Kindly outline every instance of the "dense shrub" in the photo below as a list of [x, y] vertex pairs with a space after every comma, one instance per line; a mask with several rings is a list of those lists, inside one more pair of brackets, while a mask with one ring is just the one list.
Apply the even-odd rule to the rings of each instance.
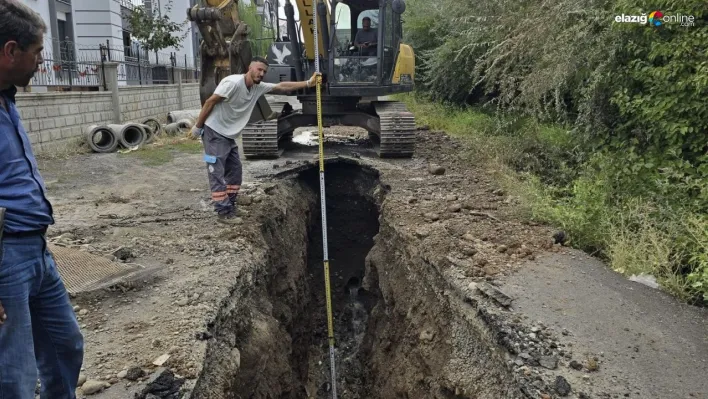
[[[534, 216], [563, 226], [573, 234], [576, 244], [587, 249], [596, 249], [609, 258], [615, 269], [629, 274], [641, 270], [663, 279], [667, 288], [687, 298], [703, 297], [708, 301], [708, 63], [708, 11], [704, 0], [681, 0], [643, 3], [635, 0], [551, 0], [543, 2], [524, 0], [410, 0], [404, 23], [407, 39], [415, 47], [417, 58], [417, 88], [433, 101], [474, 109], [456, 111], [458, 117], [474, 119], [486, 114], [476, 134], [497, 138], [491, 142], [506, 148], [491, 153], [517, 152], [505, 161], [517, 172], [532, 175], [524, 183], [534, 207]], [[648, 14], [658, 9], [665, 15], [693, 15], [694, 27], [665, 22], [662, 26], [614, 22], [615, 16]]]

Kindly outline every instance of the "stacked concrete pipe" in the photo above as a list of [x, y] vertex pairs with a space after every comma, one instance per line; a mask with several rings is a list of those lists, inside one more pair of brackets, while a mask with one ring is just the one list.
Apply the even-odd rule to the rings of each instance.
[[169, 124], [176, 123], [183, 120], [192, 120], [196, 121], [198, 119], [201, 109], [194, 109], [192, 110], [182, 110], [172, 111], [168, 113], [167, 118], [167, 123]]
[[159, 121], [153, 118], [148, 118], [142, 122], [142, 125], [147, 134], [146, 143], [153, 142], [154, 138], [160, 135], [162, 130], [162, 126]]
[[132, 148], [144, 144], [147, 138], [146, 132], [144, 128], [141, 124], [131, 123], [125, 124], [108, 124], [106, 127], [111, 130], [118, 139], [121, 146], [127, 148]]
[[87, 127], [84, 131], [87, 143], [94, 152], [101, 153], [108, 153], [116, 151], [119, 144], [118, 138], [113, 131], [105, 126], [97, 125], [92, 125]]

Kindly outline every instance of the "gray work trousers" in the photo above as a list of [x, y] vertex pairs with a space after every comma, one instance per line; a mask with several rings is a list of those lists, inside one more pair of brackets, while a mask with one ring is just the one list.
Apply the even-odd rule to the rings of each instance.
[[217, 213], [224, 214], [234, 211], [236, 200], [242, 181], [242, 165], [239, 157], [238, 146], [234, 140], [221, 135], [205, 124], [202, 139], [205, 153], [204, 158], [207, 168], [212, 200]]

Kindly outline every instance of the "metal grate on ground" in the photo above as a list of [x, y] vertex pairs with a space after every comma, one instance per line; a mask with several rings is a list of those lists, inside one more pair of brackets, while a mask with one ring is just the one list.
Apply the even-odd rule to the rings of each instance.
[[104, 257], [71, 248], [49, 244], [49, 249], [53, 254], [67, 291], [73, 294], [105, 288], [126, 280], [143, 271], [143, 267], [133, 264], [126, 264], [114, 262]]

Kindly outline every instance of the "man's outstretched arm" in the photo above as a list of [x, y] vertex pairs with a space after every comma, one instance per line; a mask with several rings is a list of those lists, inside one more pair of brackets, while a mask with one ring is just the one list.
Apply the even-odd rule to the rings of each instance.
[[313, 87], [316, 83], [316, 78], [317, 74], [315, 72], [312, 77], [308, 81], [294, 82], [281, 82], [276, 85], [271, 91], [271, 93], [276, 94], [286, 94], [298, 90]]

